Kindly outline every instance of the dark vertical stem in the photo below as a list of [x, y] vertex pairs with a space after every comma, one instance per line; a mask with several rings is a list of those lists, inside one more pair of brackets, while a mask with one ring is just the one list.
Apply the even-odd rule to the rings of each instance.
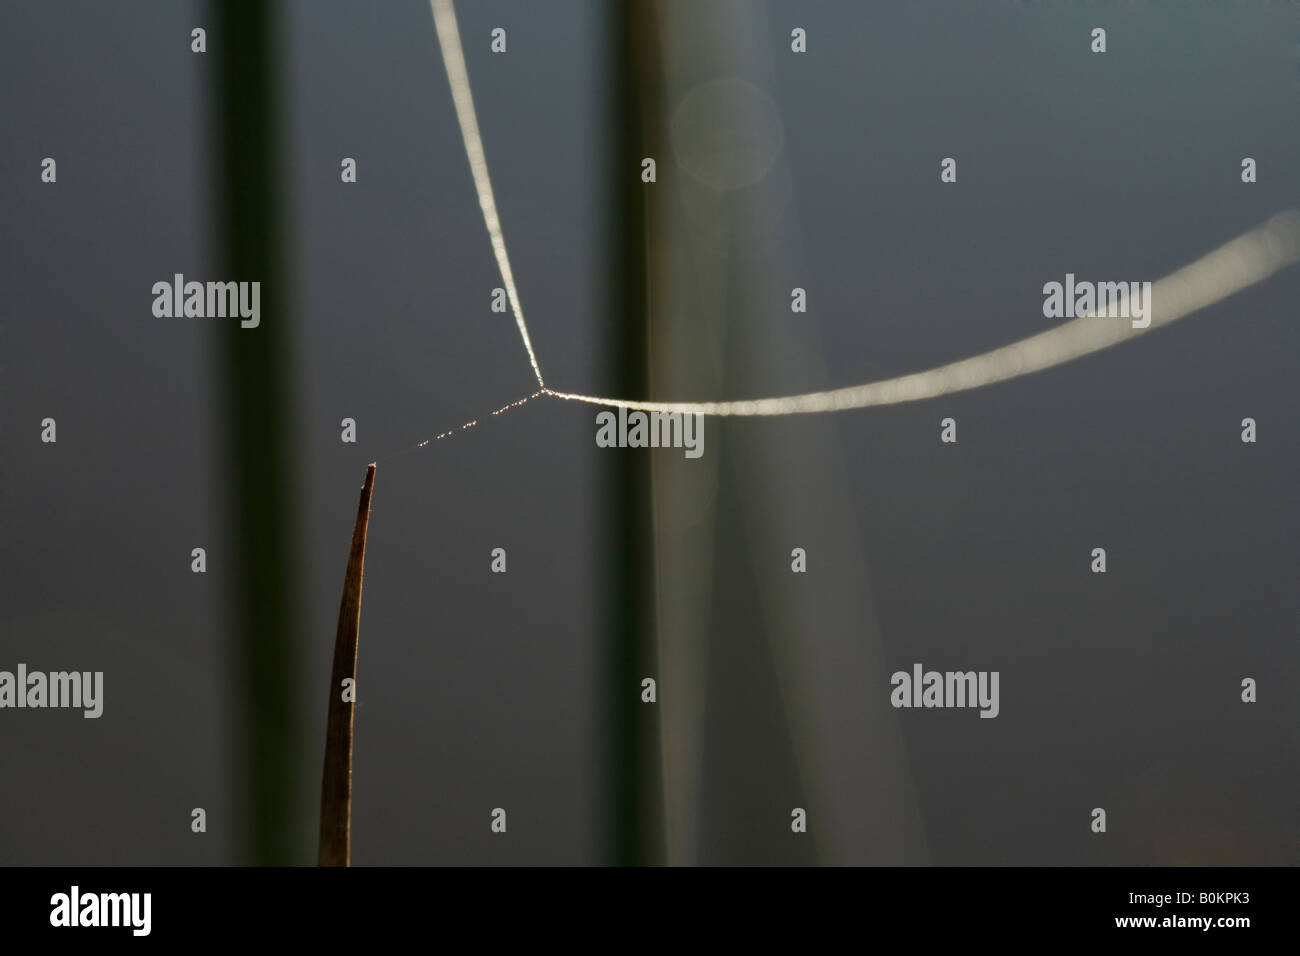
[[[355, 687], [366, 538], [376, 467], [373, 463], [368, 466], [361, 493], [347, 564], [338, 620], [329, 694], [326, 742], [322, 780], [318, 863], [322, 866], [350, 866], [350, 826]], [[343, 680], [354, 680], [352, 700], [344, 700]]]
[[303, 862], [299, 823], [303, 815], [295, 797], [300, 778], [301, 740], [294, 689], [299, 628], [293, 543], [297, 533], [291, 510], [293, 428], [289, 368], [291, 332], [282, 248], [282, 166], [278, 143], [280, 54], [276, 29], [280, 5], [259, 0], [213, 0], [209, 48], [216, 65], [217, 191], [223, 238], [223, 280], [260, 282], [260, 325], [244, 329], [238, 320], [219, 320], [223, 355], [228, 483], [233, 533], [238, 682], [245, 695], [237, 741], [248, 763], [244, 766], [251, 863], [286, 864]]
[[[610, 676], [608, 683], [612, 753], [610, 862], [620, 865], [652, 864], [664, 861], [657, 706], [641, 702], [640, 683], [644, 677], [659, 678], [654, 661], [653, 570], [649, 457], [626, 454], [617, 456], [612, 483], [609, 554], [617, 556], [611, 566]], [[637, 396], [647, 394], [649, 190], [655, 187], [640, 181], [641, 160], [649, 155], [663, 161], [657, 146], [660, 104], [656, 6], [654, 2], [614, 3], [610, 13], [610, 124], [613, 136], [609, 190], [612, 211], [611, 315], [617, 316], [609, 344], [614, 372], [607, 394]]]

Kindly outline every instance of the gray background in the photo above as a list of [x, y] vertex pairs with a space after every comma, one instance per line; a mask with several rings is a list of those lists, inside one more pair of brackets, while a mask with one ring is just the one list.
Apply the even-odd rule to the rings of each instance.
[[[748, 444], [792, 448], [799, 428], [829, 428], [835, 462], [786, 457], [791, 487], [822, 467], [842, 468], [852, 508], [799, 532], [812, 557], [825, 536], [851, 529], [869, 574], [843, 584], [870, 596], [884, 667], [1001, 670], [1001, 716], [910, 710], [897, 715], [925, 841], [917, 863], [1297, 863], [1297, 561], [1300, 386], [1293, 269], [1157, 334], [1049, 372], [932, 402], [805, 420], [708, 422], [707, 455], [720, 455], [720, 502]], [[467, 168], [426, 3], [297, 3], [286, 7], [296, 326], [297, 448], [309, 632], [300, 689], [309, 727], [301, 840], [310, 845], [334, 619], [356, 492], [366, 461], [380, 459], [367, 562], [357, 730], [353, 863], [584, 863], [604, 859], [601, 647], [604, 608], [602, 470], [613, 453], [594, 448], [593, 407], [537, 401], [452, 440], [402, 455], [414, 443], [535, 390], [512, 320], [486, 309], [498, 277]], [[210, 864], [242, 861], [232, 725], [243, 695], [231, 661], [213, 332], [205, 320], [153, 318], [149, 286], [176, 273], [215, 280], [207, 60], [189, 52], [189, 30], [209, 18], [199, 3], [0, 5], [0, 232], [4, 297], [0, 384], [3, 551], [0, 668], [105, 670], [105, 714], [0, 710], [0, 864]], [[809, 288], [809, 314], [790, 315], [787, 292], [728, 311], [730, 329], [782, 323], [821, 366], [805, 375], [739, 349], [725, 381], [737, 397], [854, 383], [930, 367], [1042, 331], [1041, 284], [1055, 278], [1158, 278], [1284, 208], [1299, 205], [1298, 25], [1288, 4], [700, 4], [758, 23], [784, 128], [791, 232], [763, 266], [775, 289]], [[602, 265], [602, 4], [576, 2], [459, 4], [458, 14], [498, 203], [532, 336], [549, 385], [573, 391], [602, 390], [608, 280]], [[751, 609], [715, 615], [697, 861], [803, 861], [746, 835], [787, 828], [791, 800], [764, 787], [768, 751], [800, 746], [747, 715], [746, 695], [779, 697]], [[789, 539], [717, 535], [718, 586], [745, 599], [747, 562], [788, 562]], [[489, 809], [510, 808], [508, 840], [488, 833]], [[853, 693], [884, 698], [888, 684], [846, 675]], [[959, 419], [959, 445], [938, 444], [941, 417]], [[1108, 28], [1110, 53], [1088, 53], [1090, 27]], [[487, 574], [490, 549], [508, 548], [509, 574]], [[789, 54], [789, 27], [808, 29], [809, 54]], [[509, 29], [508, 55], [488, 53], [489, 29]], [[958, 158], [958, 185], [937, 182], [942, 156]], [[359, 184], [339, 183], [340, 157], [358, 158]], [[1241, 677], [1259, 679], [1259, 704], [1239, 703]], [[1106, 547], [1110, 573], [1088, 574], [1088, 553]], [[1093, 806], [1108, 808], [1110, 833], [1088, 832]], [[338, 442], [343, 416], [359, 421], [358, 446]], [[191, 575], [189, 550], [207, 547], [209, 574]], [[58, 185], [39, 183], [41, 157], [58, 159]], [[1258, 445], [1238, 441], [1242, 417], [1259, 420]], [[38, 441], [43, 417], [58, 419], [58, 445]], [[207, 808], [209, 832], [191, 834], [189, 810]], [[1245, 155], [1259, 161], [1259, 183], [1239, 183]], [[678, 189], [667, 158], [657, 187]]]

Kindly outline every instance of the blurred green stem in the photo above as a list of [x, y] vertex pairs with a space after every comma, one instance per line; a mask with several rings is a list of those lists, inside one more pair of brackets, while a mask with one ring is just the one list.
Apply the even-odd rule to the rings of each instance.
[[237, 746], [248, 763], [242, 768], [249, 827], [245, 859], [260, 865], [305, 863], [299, 823], [303, 816], [297, 797], [302, 746], [295, 689], [299, 629], [292, 507], [292, 435], [290, 362], [291, 331], [283, 265], [279, 76], [281, 60], [277, 26], [281, 5], [257, 0], [214, 0], [209, 46], [216, 63], [217, 188], [223, 231], [222, 279], [261, 282], [261, 323], [246, 330], [236, 321], [221, 324], [227, 479], [234, 551], [230, 559], [235, 590], [237, 680], [243, 692]]
[[[612, 565], [610, 675], [607, 685], [611, 718], [611, 832], [609, 862], [620, 865], [656, 864], [664, 861], [658, 706], [641, 702], [641, 679], [658, 676], [654, 643], [651, 503], [649, 467], [645, 456], [621, 455], [614, 466], [609, 554], [617, 556]], [[648, 272], [649, 187], [640, 179], [641, 158], [655, 155], [661, 109], [657, 3], [614, 3], [609, 13], [610, 128], [613, 139], [608, 154], [613, 165], [607, 185], [614, 217], [610, 225], [611, 315], [618, 316], [609, 341], [614, 373], [606, 394], [643, 395], [647, 394]]]

